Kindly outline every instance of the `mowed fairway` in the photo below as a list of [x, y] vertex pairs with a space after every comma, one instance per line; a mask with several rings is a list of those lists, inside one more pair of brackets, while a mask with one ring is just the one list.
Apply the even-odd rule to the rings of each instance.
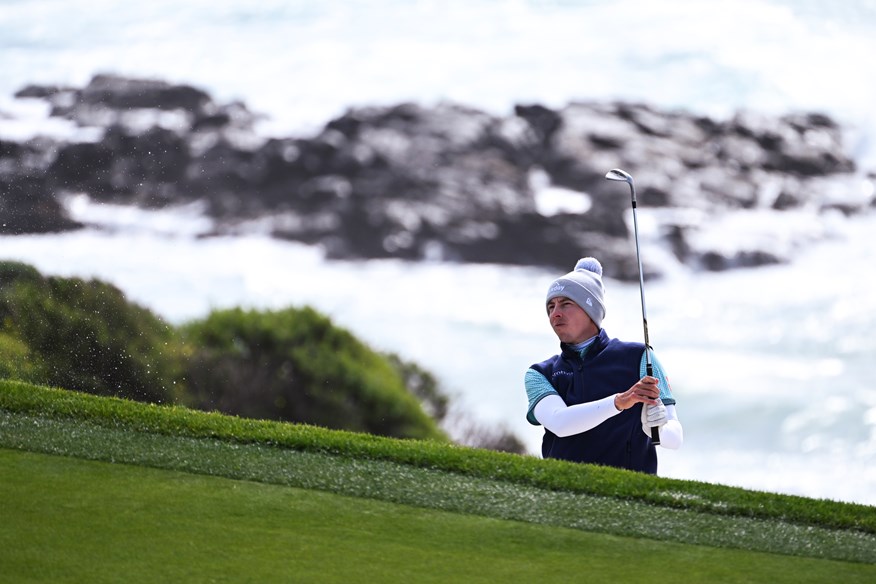
[[318, 582], [653, 582], [669, 578], [682, 582], [876, 582], [876, 566], [636, 539], [424, 509], [315, 491], [135, 466], [0, 449], [0, 582]]

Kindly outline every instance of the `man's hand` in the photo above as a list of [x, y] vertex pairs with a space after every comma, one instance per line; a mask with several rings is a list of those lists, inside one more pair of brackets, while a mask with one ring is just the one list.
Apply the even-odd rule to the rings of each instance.
[[662, 427], [667, 421], [668, 417], [667, 410], [664, 404], [658, 400], [658, 405], [647, 405], [643, 406], [641, 416], [642, 428], [646, 435], [651, 436], [650, 429], [654, 427]]
[[660, 392], [659, 391], [657, 378], [650, 376], [644, 376], [638, 382], [625, 392], [616, 394], [614, 401], [615, 407], [619, 410], [625, 410], [631, 407], [637, 403], [642, 403], [648, 406], [654, 406], [660, 404], [659, 399]]

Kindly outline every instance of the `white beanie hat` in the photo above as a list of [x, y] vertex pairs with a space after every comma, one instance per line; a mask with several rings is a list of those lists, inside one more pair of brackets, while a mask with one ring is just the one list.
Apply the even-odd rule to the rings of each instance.
[[602, 278], [603, 269], [599, 261], [592, 257], [579, 259], [573, 271], [555, 280], [549, 288], [546, 299], [546, 304], [552, 299], [558, 297], [567, 297], [580, 306], [588, 315], [597, 327], [601, 329], [601, 324], [605, 314], [604, 292]]

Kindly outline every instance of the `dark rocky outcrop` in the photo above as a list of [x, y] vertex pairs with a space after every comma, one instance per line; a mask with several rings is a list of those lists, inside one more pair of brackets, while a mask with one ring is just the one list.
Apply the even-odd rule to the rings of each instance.
[[[101, 128], [99, 140], [77, 142], [37, 139], [24, 143], [0, 141], [0, 184], [5, 233], [24, 233], [75, 228], [58, 201], [66, 194], [84, 192], [96, 200], [156, 207], [203, 201], [219, 232], [237, 233], [253, 221], [268, 222], [275, 236], [323, 246], [331, 258], [394, 258], [507, 263], [567, 268], [583, 253], [599, 256], [611, 277], [636, 278], [637, 270], [628, 219], [631, 198], [625, 185], [604, 180], [607, 169], [622, 167], [635, 177], [641, 214], [647, 209], [658, 226], [648, 237], [659, 239], [679, 262], [701, 269], [716, 270], [785, 261], [780, 250], [767, 248], [715, 249], [697, 243], [696, 231], [708, 228], [711, 217], [756, 210], [775, 212], [777, 222], [786, 210], [861, 212], [873, 201], [825, 197], [825, 181], [850, 180], [856, 168], [844, 149], [842, 127], [825, 115], [807, 112], [771, 118], [744, 112], [724, 121], [632, 103], [572, 103], [556, 111], [538, 104], [520, 105], [504, 118], [453, 103], [427, 108], [414, 104], [353, 108], [312, 136], [264, 139], [253, 128], [258, 118], [242, 104], [217, 105], [206, 92], [186, 85], [99, 75], [83, 88], [29, 86], [15, 95], [49, 101], [52, 113], [84, 127]], [[542, 184], [590, 197], [587, 211], [545, 210], [540, 203]]]

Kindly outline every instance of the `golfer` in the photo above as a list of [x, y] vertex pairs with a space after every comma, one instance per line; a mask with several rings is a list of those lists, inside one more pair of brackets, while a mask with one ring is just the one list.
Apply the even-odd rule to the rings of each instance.
[[605, 310], [601, 263], [590, 257], [579, 260], [574, 270], [553, 282], [549, 288], [546, 299], [547, 314], [552, 328], [560, 341], [561, 353], [531, 366], [524, 375], [528, 402], [527, 420], [534, 425], [542, 425], [545, 429], [542, 446], [542, 457], [611, 466], [653, 474], [657, 474], [657, 453], [650, 436], [652, 427], [659, 427], [660, 447], [678, 449], [683, 443], [683, 430], [676, 413], [675, 401], [663, 369], [652, 353], [653, 376], [647, 376], [645, 344], [611, 339], [602, 327]]

